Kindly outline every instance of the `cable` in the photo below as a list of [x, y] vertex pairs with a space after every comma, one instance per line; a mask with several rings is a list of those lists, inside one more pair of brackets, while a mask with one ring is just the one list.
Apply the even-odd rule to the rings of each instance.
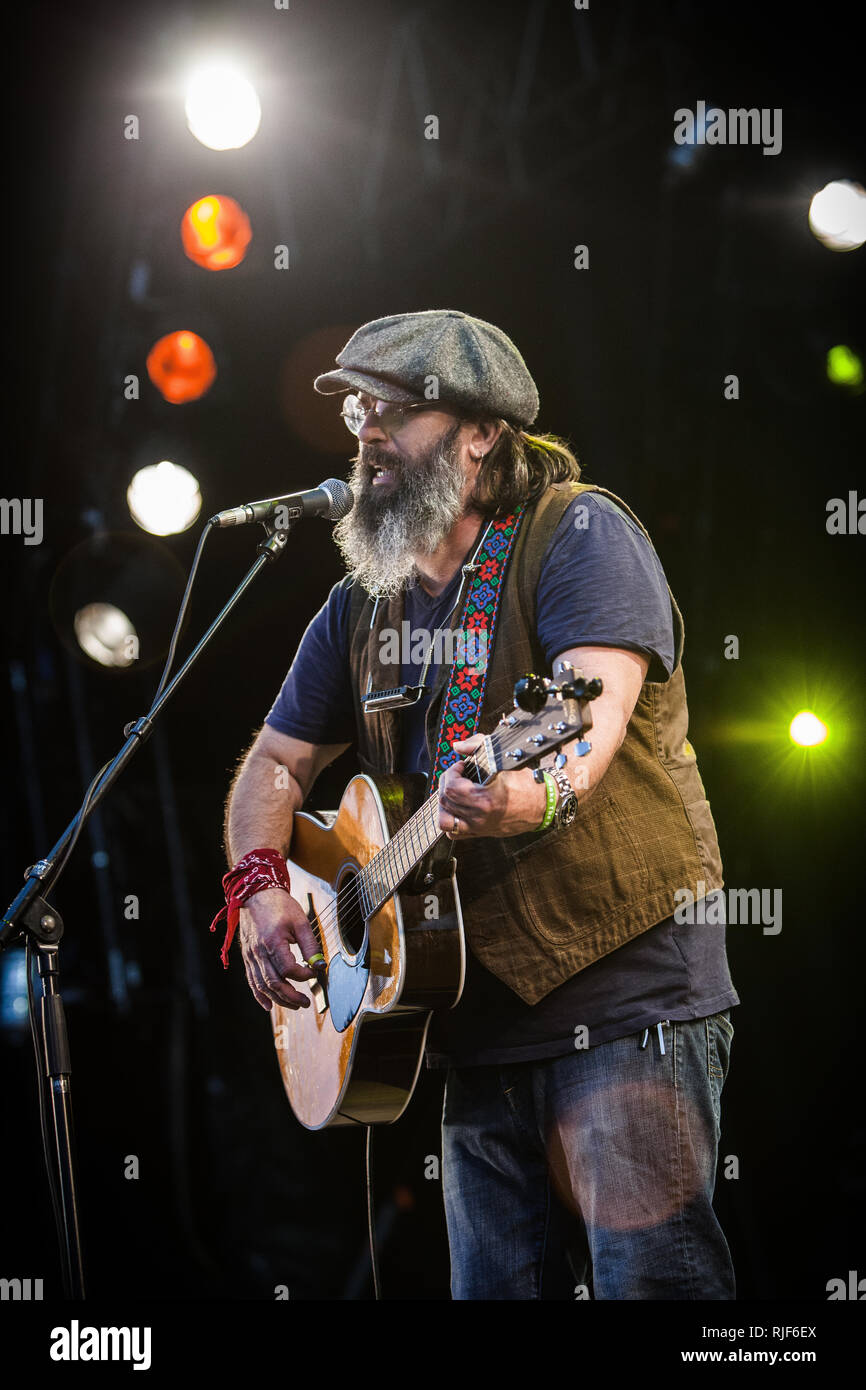
[[76, 817], [74, 830], [51, 876], [51, 889], [55, 886], [78, 840], [90, 802], [98, 789], [98, 785], [113, 759], [105, 763], [92, 780], [87, 789], [84, 799]]
[[[27, 980], [28, 1011], [35, 1057], [43, 1154], [59, 1244], [62, 1251], [66, 1251], [57, 1173], [54, 1158], [54, 1152], [48, 1138], [47, 1104], [46, 1086], [47, 1080], [44, 1065], [44, 1041], [40, 1024], [37, 1020], [37, 1016], [32, 977], [32, 938], [25, 934], [25, 960]], [[70, 1274], [64, 1253], [63, 1283], [67, 1290], [70, 1286]]]
[[[149, 718], [154, 706], [164, 690], [173, 661], [191, 592], [205, 543], [213, 527], [212, 518], [202, 530], [190, 570], [175, 625], [170, 642], [165, 665], [156, 691], [145, 719]], [[91, 801], [105, 772], [111, 764], [112, 759], [99, 770], [90, 783], [76, 817], [72, 834], [61, 856], [55, 865], [51, 874], [51, 889], [55, 887], [77, 843]]]
[[210, 518], [200, 536], [189, 574], [186, 586], [170, 642], [164, 669], [155, 694], [152, 703], [156, 703], [163, 691], [173, 662], [176, 648], [196, 574], [206, 540], [209, 536], [214, 525], [214, 518]]
[[375, 1236], [374, 1203], [372, 1172], [372, 1145], [373, 1125], [367, 1125], [366, 1152], [366, 1176], [368, 1225], [373, 1282], [375, 1299], [381, 1302], [381, 1289]]

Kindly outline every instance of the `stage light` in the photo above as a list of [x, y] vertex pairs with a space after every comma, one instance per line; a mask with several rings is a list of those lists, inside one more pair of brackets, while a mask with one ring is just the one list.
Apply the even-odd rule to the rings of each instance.
[[856, 387], [863, 383], [863, 366], [861, 360], [851, 349], [844, 345], [836, 345], [827, 352], [827, 377], [833, 384]]
[[237, 202], [226, 196], [209, 195], [192, 204], [186, 211], [181, 223], [181, 235], [186, 255], [198, 265], [208, 270], [217, 271], [235, 267], [243, 260], [252, 235], [249, 218]]
[[93, 602], [78, 610], [74, 618], [74, 631], [81, 648], [93, 659], [103, 666], [124, 667], [132, 665], [138, 655], [138, 638], [133, 625], [126, 613], [108, 602]]
[[135, 668], [147, 668], [163, 659], [187, 578], [180, 562], [166, 541], [130, 526], [122, 532], [98, 531], [63, 556], [51, 580], [48, 598], [49, 615], [62, 645], [80, 662], [98, 666], [104, 676], [126, 680]]
[[186, 403], [199, 398], [207, 392], [216, 376], [216, 364], [209, 346], [196, 334], [188, 330], [181, 330], [166, 335], [155, 343], [147, 357], [147, 369], [151, 380], [167, 401], [175, 404]]
[[187, 86], [185, 109], [188, 127], [194, 136], [207, 147], [216, 150], [232, 149], [242, 147], [251, 140], [258, 130], [261, 118], [261, 108], [255, 88], [232, 64], [221, 60], [215, 60], [197, 69], [191, 76]]
[[184, 531], [192, 524], [201, 510], [202, 500], [198, 481], [188, 470], [167, 460], [140, 469], [133, 477], [127, 491], [127, 499], [131, 515], [138, 525], [150, 533], [163, 536]]
[[847, 180], [837, 180], [829, 183], [812, 198], [809, 213], [809, 225], [814, 235], [827, 248], [836, 251], [846, 251], [858, 248], [866, 241], [866, 191], [860, 184]]
[[805, 710], [798, 713], [791, 722], [789, 729], [790, 738], [793, 742], [802, 747], [812, 747], [822, 743], [828, 738], [828, 728], [812, 711]]

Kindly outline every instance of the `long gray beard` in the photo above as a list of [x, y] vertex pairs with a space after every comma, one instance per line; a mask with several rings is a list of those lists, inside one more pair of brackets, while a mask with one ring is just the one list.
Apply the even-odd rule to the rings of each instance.
[[[363, 446], [353, 464], [353, 471], [349, 480], [355, 500], [353, 508], [334, 528], [334, 538], [350, 573], [369, 592], [392, 596], [419, 579], [416, 557], [430, 554], [441, 544], [463, 512], [463, 481], [454, 441], [460, 428], [460, 421], [425, 454], [406, 461], [401, 457], [396, 460], [373, 446]], [[397, 481], [393, 489], [381, 492], [371, 484], [371, 462], [393, 470]]]

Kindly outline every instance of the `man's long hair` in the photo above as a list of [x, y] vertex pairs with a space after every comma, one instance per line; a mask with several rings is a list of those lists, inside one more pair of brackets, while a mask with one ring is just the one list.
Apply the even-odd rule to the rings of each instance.
[[485, 457], [479, 471], [470, 504], [483, 515], [510, 514], [526, 503], [532, 502], [552, 483], [579, 479], [582, 468], [567, 442], [551, 434], [532, 435], [501, 420], [502, 431], [494, 446]]

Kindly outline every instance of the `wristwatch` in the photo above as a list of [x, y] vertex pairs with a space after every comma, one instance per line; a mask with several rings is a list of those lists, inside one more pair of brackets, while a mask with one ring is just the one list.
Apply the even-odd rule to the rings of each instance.
[[556, 782], [560, 793], [552, 824], [555, 829], [569, 826], [574, 821], [578, 807], [578, 799], [564, 769], [554, 767], [550, 772]]

